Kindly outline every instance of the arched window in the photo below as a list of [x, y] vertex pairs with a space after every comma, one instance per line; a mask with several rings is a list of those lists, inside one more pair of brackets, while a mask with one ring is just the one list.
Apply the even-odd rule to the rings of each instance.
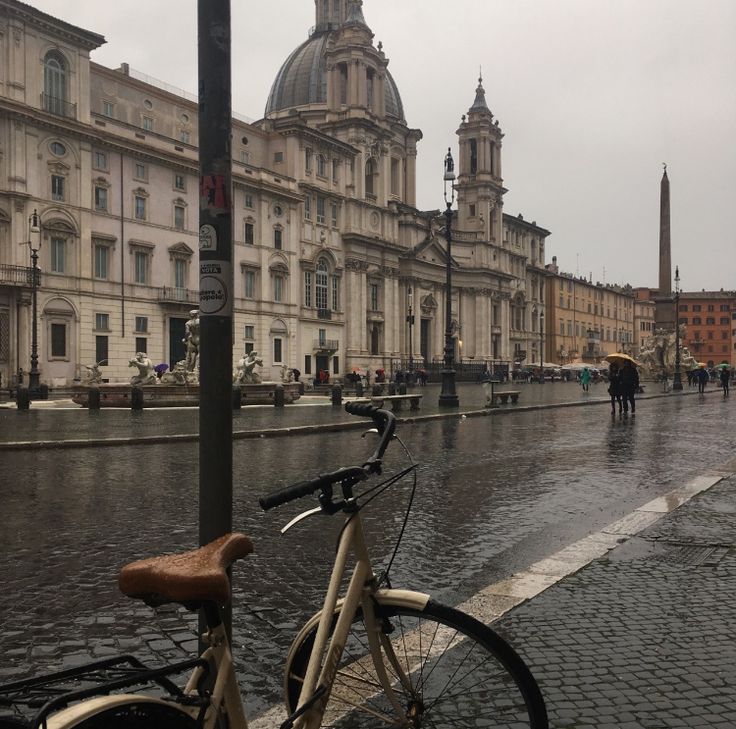
[[374, 179], [375, 173], [375, 167], [374, 163], [372, 159], [367, 159], [365, 167], [365, 189], [366, 195], [375, 195]]
[[328, 274], [329, 270], [327, 262], [324, 258], [320, 258], [316, 265], [315, 288], [315, 297], [316, 309], [328, 309]]
[[66, 116], [66, 65], [62, 56], [57, 53], [52, 51], [47, 54], [44, 60], [44, 109], [58, 115]]

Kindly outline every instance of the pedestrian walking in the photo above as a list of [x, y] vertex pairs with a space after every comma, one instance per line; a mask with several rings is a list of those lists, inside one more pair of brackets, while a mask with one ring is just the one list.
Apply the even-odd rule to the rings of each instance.
[[697, 370], [696, 375], [697, 380], [698, 384], [698, 390], [699, 394], [704, 394], [706, 385], [709, 379], [709, 375], [705, 367], [702, 367]]
[[632, 415], [635, 415], [635, 393], [638, 392], [640, 386], [638, 371], [631, 361], [626, 360], [620, 372], [620, 387], [624, 414], [628, 412], [630, 406]]
[[621, 413], [623, 408], [620, 373], [619, 366], [613, 362], [609, 368], [609, 385], [608, 390], [611, 400], [611, 414], [615, 416], [616, 410], [616, 405], [618, 405], [618, 412]]
[[580, 380], [582, 387], [583, 391], [588, 392], [589, 390], [589, 386], [592, 376], [591, 372], [588, 367], [585, 367], [582, 372], [580, 376]]
[[730, 368], [724, 364], [720, 369], [720, 380], [723, 391], [724, 396], [729, 396], [729, 386], [731, 375]]

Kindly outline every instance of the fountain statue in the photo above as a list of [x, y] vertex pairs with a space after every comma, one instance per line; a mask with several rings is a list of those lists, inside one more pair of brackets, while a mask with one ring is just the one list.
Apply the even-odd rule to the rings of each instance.
[[84, 365], [87, 370], [86, 376], [84, 384], [87, 386], [94, 386], [98, 385], [102, 383], [102, 374], [99, 363], [96, 363], [91, 366]]
[[263, 368], [263, 360], [259, 357], [257, 352], [254, 350], [249, 353], [239, 360], [234, 377], [234, 383], [239, 385], [250, 384], [260, 384], [262, 381], [260, 374], [254, 370], [257, 365]]
[[294, 382], [294, 370], [285, 363], [281, 368], [281, 381], [285, 384]]
[[157, 384], [157, 379], [153, 364], [145, 352], [138, 352], [133, 359], [129, 360], [129, 366], [138, 368], [138, 374], [133, 376], [130, 381], [131, 386], [136, 386]]
[[[640, 365], [649, 372], [652, 377], [658, 377], [665, 373], [670, 375], [674, 372], [676, 360], [676, 336], [674, 331], [670, 332], [658, 328], [652, 335], [644, 341], [637, 358]], [[697, 366], [697, 361], [689, 351], [687, 347], [680, 346], [680, 371], [687, 371]], [[684, 325], [680, 325], [679, 336], [681, 343], [684, 339], [685, 329]]]

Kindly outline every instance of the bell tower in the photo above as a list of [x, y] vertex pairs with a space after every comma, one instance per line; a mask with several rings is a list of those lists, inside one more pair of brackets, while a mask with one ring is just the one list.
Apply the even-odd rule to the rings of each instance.
[[350, 0], [315, 0], [315, 31], [325, 31], [337, 28], [345, 22], [347, 6]]
[[473, 105], [463, 117], [461, 125], [457, 132], [459, 139], [459, 173], [456, 187], [458, 195], [458, 224], [460, 229], [468, 231], [482, 231], [486, 240], [492, 240], [500, 244], [502, 237], [502, 221], [503, 195], [506, 191], [503, 185], [501, 169], [501, 152], [503, 133], [487, 105], [482, 80], [480, 75]]

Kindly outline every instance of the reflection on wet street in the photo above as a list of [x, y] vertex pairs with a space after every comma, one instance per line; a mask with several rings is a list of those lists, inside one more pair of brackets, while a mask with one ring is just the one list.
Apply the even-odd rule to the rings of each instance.
[[[498, 417], [457, 419], [400, 425], [399, 434], [420, 463], [414, 509], [391, 577], [394, 585], [432, 592], [441, 601], [457, 604], [477, 590], [555, 551], [732, 456], [731, 443], [722, 436], [736, 425], [733, 404], [717, 396], [642, 400], [635, 418], [610, 417], [606, 406], [563, 408]], [[198, 445], [185, 443], [151, 446], [2, 452], [3, 521], [0, 530], [0, 562], [6, 605], [0, 649], [6, 660], [1, 676], [20, 676], [51, 666], [65, 666], [124, 650], [144, 657], [179, 658], [194, 647], [194, 620], [183, 611], [167, 608], [156, 613], [124, 599], [116, 589], [116, 570], [130, 560], [160, 552], [191, 548], [197, 541]], [[254, 538], [257, 552], [236, 567], [234, 632], [239, 670], [255, 710], [279, 699], [284, 653], [299, 624], [318, 609], [340, 517], [313, 517], [281, 538], [278, 530], [295, 514], [316, 504], [308, 500], [263, 515], [256, 498], [273, 489], [338, 466], [359, 462], [370, 447], [356, 430], [314, 435], [235, 442], [234, 449], [235, 485], [234, 525]], [[411, 484], [397, 484], [364, 512], [377, 562], [385, 564], [401, 526]], [[159, 411], [162, 426], [180, 432], [191, 426], [188, 411]], [[51, 431], [55, 412], [32, 412], [44, 434]], [[393, 443], [387, 465], [396, 468], [406, 462], [398, 443]]]

